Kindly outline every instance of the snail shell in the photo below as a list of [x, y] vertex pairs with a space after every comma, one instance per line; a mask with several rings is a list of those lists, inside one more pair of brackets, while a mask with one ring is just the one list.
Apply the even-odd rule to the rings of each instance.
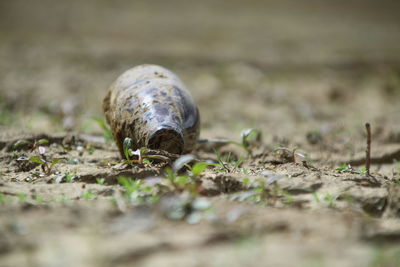
[[186, 89], [182, 81], [172, 72], [160, 66], [154, 65], [139, 65], [125, 72], [111, 85], [107, 94], [103, 102], [103, 109], [108, 123], [111, 127], [112, 132], [122, 157], [124, 157], [123, 148], [123, 142], [126, 137], [132, 138], [134, 149], [145, 147], [153, 149], [161, 149], [171, 153], [180, 154], [191, 151], [194, 147], [199, 135], [199, 125], [200, 121], [198, 109], [190, 94]]

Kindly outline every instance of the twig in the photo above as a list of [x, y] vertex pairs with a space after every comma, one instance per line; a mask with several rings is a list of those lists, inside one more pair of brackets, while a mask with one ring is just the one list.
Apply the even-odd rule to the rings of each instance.
[[371, 132], [370, 125], [371, 124], [367, 123], [365, 125], [367, 132], [367, 141], [366, 158], [366, 172], [367, 176], [370, 176], [370, 171], [371, 153]]

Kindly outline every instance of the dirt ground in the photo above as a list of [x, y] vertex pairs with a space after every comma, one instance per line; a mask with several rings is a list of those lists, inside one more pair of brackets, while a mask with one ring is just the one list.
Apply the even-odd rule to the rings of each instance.
[[[395, 1], [229, 1], [54, 1], [17, 1], [0, 2], [0, 266], [323, 266], [400, 266], [400, 30], [399, 3]], [[117, 149], [105, 136], [96, 119], [104, 119], [100, 105], [108, 87], [124, 70], [142, 63], [158, 64], [173, 70], [184, 81], [198, 104], [201, 116], [201, 139], [225, 139], [240, 142], [243, 129], [254, 128], [262, 132], [262, 141], [250, 143], [249, 152], [236, 144], [224, 145], [215, 142], [199, 143], [193, 154], [200, 162], [213, 162], [221, 165], [210, 166], [196, 176], [187, 169], [166, 178], [166, 163], [137, 164], [119, 169], [112, 163], [120, 161]], [[365, 127], [368, 121], [372, 126], [371, 177], [364, 170], [367, 137]], [[48, 162], [63, 159], [50, 169], [27, 158], [40, 157], [43, 152]], [[182, 186], [175, 186], [171, 180], [185, 178], [185, 173], [193, 176]], [[38, 141], [44, 139], [49, 142], [39, 147]], [[14, 145], [24, 139], [28, 144]]]

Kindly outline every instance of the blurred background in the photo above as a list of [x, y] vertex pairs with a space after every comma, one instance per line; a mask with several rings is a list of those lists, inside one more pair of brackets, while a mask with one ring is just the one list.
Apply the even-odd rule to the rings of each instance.
[[1, 130], [6, 131], [11, 128], [23, 131], [70, 131], [96, 132], [98, 128], [91, 118], [102, 116], [101, 102], [107, 88], [123, 71], [138, 64], [147, 63], [160, 64], [176, 72], [186, 84], [200, 106], [202, 117], [202, 137], [237, 136], [243, 127], [259, 127], [270, 133], [291, 138], [297, 134], [338, 122], [343, 126], [358, 124], [362, 127], [364, 121], [380, 122], [397, 118], [399, 89], [400, 31], [400, 1], [347, 0], [325, 1], [321, 0], [281, 1], [270, 0], [232, 1], [127, 1], [123, 0], [43, 1], [4, 0], [0, 2], [0, 86]]

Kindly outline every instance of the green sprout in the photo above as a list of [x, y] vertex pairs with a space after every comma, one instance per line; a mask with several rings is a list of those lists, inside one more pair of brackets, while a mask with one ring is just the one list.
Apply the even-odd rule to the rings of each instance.
[[18, 140], [15, 144], [14, 142], [13, 148], [16, 149], [21, 148], [26, 146], [30, 148], [31, 151], [33, 151], [38, 148], [40, 149], [38, 150], [43, 150], [43, 148], [42, 146], [49, 143], [49, 140], [45, 139], [34, 140], [33, 142], [22, 139], [23, 140]]
[[328, 205], [328, 207], [333, 208], [334, 208], [336, 201], [339, 196], [340, 195], [331, 195], [330, 193], [326, 193], [325, 197], [324, 198], [324, 199]]
[[159, 197], [159, 196], [154, 193], [158, 190], [154, 190], [154, 188], [153, 188], [149, 186], [145, 186], [143, 181], [141, 180], [136, 180], [122, 176], [117, 178], [119, 185], [123, 186], [124, 190], [123, 194], [125, 198], [133, 204], [141, 204], [148, 203], [153, 204], [158, 201]]
[[218, 164], [214, 164], [214, 166], [219, 167], [221, 167], [221, 169], [227, 172], [232, 172], [239, 168], [242, 164], [244, 159], [242, 157], [238, 160], [233, 159], [232, 156], [231, 152], [225, 155], [220, 155], [222, 154], [215, 150], [214, 151], [215, 155], [216, 153], [217, 159]]
[[156, 160], [161, 161], [168, 162], [171, 160], [167, 157], [162, 155], [150, 154], [149, 153], [149, 149], [143, 147], [134, 151], [131, 149], [133, 146], [133, 141], [131, 138], [127, 137], [124, 139], [123, 146], [123, 150], [125, 158], [119, 162], [117, 162], [113, 168], [118, 168], [116, 169], [122, 168], [136, 164], [144, 165], [144, 164], [148, 165], [152, 165], [151, 164], [150, 160]]
[[76, 169], [73, 173], [67, 172], [65, 174], [63, 180], [64, 182], [69, 183], [73, 181], [73, 180], [76, 176]]
[[344, 172], [360, 174], [366, 174], [366, 168], [362, 168], [358, 170], [354, 170], [352, 166], [350, 164], [344, 163], [339, 167], [335, 169], [338, 171], [343, 172]]
[[[61, 158], [54, 158], [49, 161], [46, 160], [45, 157], [42, 157], [32, 156], [28, 158], [27, 159], [27, 160], [32, 162], [38, 163], [41, 167], [42, 170], [47, 176], [51, 174], [54, 167], [57, 164], [61, 161], [65, 159]], [[19, 158], [19, 160], [26, 160], [25, 158]]]
[[42, 197], [40, 195], [36, 194], [35, 194], [33, 198], [34, 198], [34, 199], [38, 204], [43, 203], [44, 203], [44, 201]]
[[351, 172], [353, 171], [351, 165], [346, 163], [342, 163], [344, 164], [339, 167], [335, 169], [339, 171], [342, 172]]
[[105, 178], [96, 178], [96, 183], [100, 185], [105, 185], [106, 183]]
[[90, 200], [94, 198], [94, 193], [90, 190], [89, 190], [85, 192], [84, 193], [82, 196], [85, 200]]

